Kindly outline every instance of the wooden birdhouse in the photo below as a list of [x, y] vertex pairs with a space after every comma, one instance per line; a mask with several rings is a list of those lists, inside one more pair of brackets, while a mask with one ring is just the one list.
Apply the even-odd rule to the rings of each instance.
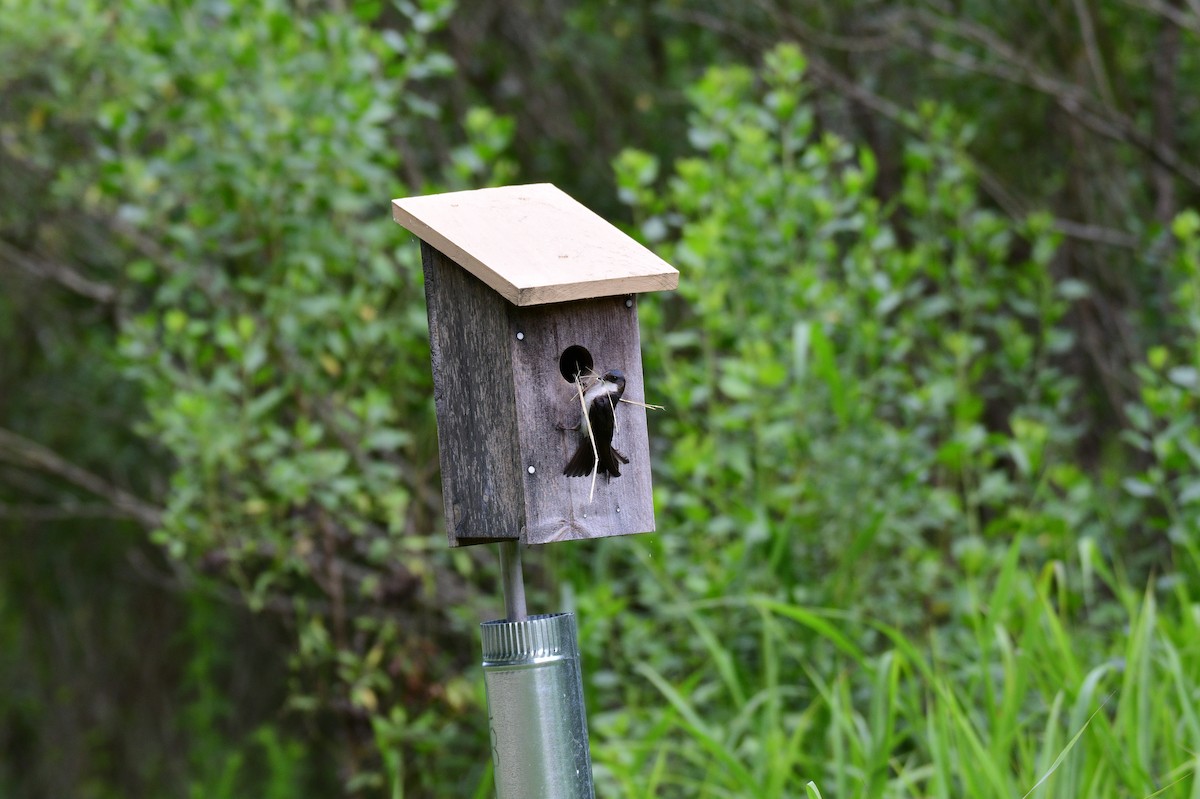
[[450, 544], [456, 546], [515, 539], [530, 544], [654, 531], [649, 447], [637, 312], [637, 293], [675, 289], [678, 271], [550, 183], [450, 193], [393, 200], [393, 219], [421, 239], [429, 322], [443, 492]]

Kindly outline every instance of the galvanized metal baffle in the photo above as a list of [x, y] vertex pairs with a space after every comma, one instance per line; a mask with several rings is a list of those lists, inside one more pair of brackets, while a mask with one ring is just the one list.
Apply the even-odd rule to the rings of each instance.
[[497, 799], [594, 799], [594, 794], [576, 624], [573, 613], [526, 616], [519, 542], [500, 543], [501, 573], [507, 619], [481, 623], [483, 658]]

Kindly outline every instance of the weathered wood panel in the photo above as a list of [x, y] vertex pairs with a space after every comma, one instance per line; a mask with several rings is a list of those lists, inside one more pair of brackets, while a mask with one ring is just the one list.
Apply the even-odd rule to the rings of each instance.
[[576, 426], [582, 418], [575, 384], [562, 377], [560, 359], [569, 346], [585, 348], [597, 374], [620, 368], [626, 375], [625, 398], [645, 402], [636, 303], [632, 295], [522, 308], [512, 305], [435, 248], [423, 243], [443, 495], [450, 543], [453, 547], [517, 537], [530, 544], [654, 531], [654, 522], [646, 410], [633, 404], [618, 403], [613, 445], [630, 460], [619, 477], [597, 476], [593, 497], [591, 479], [565, 477], [562, 470], [584, 436]]
[[550, 183], [491, 188], [393, 200], [393, 219], [470, 272], [516, 306], [524, 306], [677, 288], [679, 272], [645, 247]]
[[615, 448], [630, 459], [619, 477], [597, 476], [594, 497], [589, 501], [591, 478], [565, 477], [562, 470], [582, 439], [582, 431], [560, 429], [565, 424], [575, 425], [581, 415], [576, 386], [562, 377], [559, 366], [562, 354], [569, 346], [582, 346], [591, 354], [595, 371], [600, 374], [616, 367], [626, 374], [625, 398], [645, 403], [636, 303], [631, 295], [525, 308], [509, 307], [509, 331], [516, 396], [526, 519], [526, 542], [532, 544], [654, 531], [649, 445], [645, 409], [626, 403], [617, 404]]
[[450, 546], [522, 537], [525, 531], [524, 483], [518, 450], [517, 407], [513, 384], [508, 311], [512, 306], [483, 283], [425, 242], [421, 243], [425, 277], [444, 502]]

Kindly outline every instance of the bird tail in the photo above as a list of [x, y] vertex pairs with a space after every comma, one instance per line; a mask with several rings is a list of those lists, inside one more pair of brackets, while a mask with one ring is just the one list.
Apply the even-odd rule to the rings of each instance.
[[603, 446], [598, 448], [599, 462], [596, 466], [596, 454], [593, 450], [591, 441], [585, 438], [580, 444], [575, 453], [565, 467], [563, 475], [573, 477], [580, 477], [590, 475], [595, 465], [599, 474], [607, 474], [613, 477], [620, 476], [619, 463], [629, 464], [629, 459], [611, 446]]

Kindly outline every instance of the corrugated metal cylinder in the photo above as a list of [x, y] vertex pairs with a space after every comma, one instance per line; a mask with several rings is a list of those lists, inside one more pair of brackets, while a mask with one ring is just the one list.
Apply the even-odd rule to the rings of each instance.
[[594, 799], [594, 794], [576, 626], [573, 613], [531, 616], [521, 621], [498, 620], [481, 623], [484, 670], [498, 799]]

